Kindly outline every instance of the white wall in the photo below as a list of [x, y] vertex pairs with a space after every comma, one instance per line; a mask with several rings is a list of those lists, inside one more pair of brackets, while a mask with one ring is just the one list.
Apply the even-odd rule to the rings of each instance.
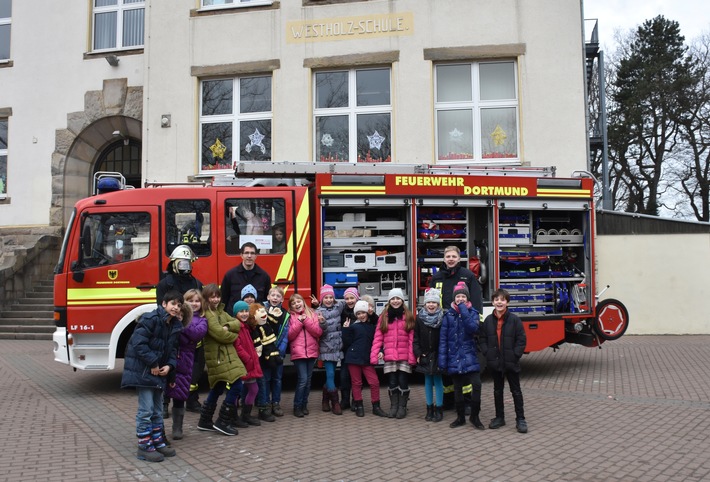
[[628, 308], [630, 320], [627, 334], [710, 334], [710, 234], [693, 234], [675, 235], [613, 235], [597, 236], [597, 286], [612, 286], [601, 298], [615, 298], [621, 300]]
[[103, 57], [84, 60], [83, 55], [88, 49], [89, 28], [87, 12], [89, 3], [85, 1], [22, 0], [13, 2], [13, 14], [11, 38], [11, 53], [12, 67], [0, 68], [0, 107], [13, 109], [9, 118], [8, 147], [8, 196], [12, 201], [8, 204], [0, 204], [0, 226], [45, 225], [49, 224], [49, 210], [51, 199], [51, 163], [54, 150], [56, 131], [67, 127], [67, 114], [84, 110], [84, 94], [88, 91], [102, 89], [104, 79], [126, 77], [130, 86], [141, 85], [143, 77], [143, 55], [123, 56], [118, 67], [111, 67]]
[[[575, 169], [586, 169], [586, 145], [581, 2], [565, 0], [538, 2], [507, 0], [492, 2], [481, 0], [401, 0], [358, 2], [306, 7], [299, 1], [282, 1], [278, 9], [243, 11], [189, 17], [185, 11], [196, 3], [189, 0], [178, 0], [169, 2], [152, 2], [149, 24], [151, 39], [146, 48], [146, 58], [151, 70], [146, 73], [144, 140], [145, 171], [147, 179], [181, 180], [196, 173], [199, 165], [198, 134], [198, 79], [190, 76], [191, 68], [273, 59], [280, 59], [280, 68], [273, 72], [273, 160], [312, 161], [312, 124], [311, 73], [303, 64], [304, 58], [320, 58], [372, 52], [399, 51], [399, 61], [393, 65], [393, 142], [395, 161], [408, 163], [432, 163], [434, 158], [433, 75], [431, 62], [424, 60], [423, 50], [429, 48], [490, 45], [526, 44], [526, 52], [520, 59], [521, 153], [524, 161], [534, 166], [557, 166], [559, 175], [567, 176]], [[292, 43], [286, 42], [287, 22], [378, 14], [410, 12], [413, 16], [413, 35], [361, 39]], [[160, 130], [158, 122], [162, 113], [172, 113], [173, 128]]]

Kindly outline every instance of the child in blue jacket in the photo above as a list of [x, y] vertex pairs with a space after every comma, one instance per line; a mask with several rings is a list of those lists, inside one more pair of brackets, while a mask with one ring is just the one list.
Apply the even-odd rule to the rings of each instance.
[[170, 372], [176, 368], [178, 339], [182, 330], [181, 311], [183, 296], [177, 291], [172, 290], [165, 294], [161, 305], [155, 310], [142, 316], [138, 322], [127, 346], [121, 388], [135, 387], [138, 397], [138, 408], [136, 416], [136, 434], [138, 438], [138, 459], [154, 462], [164, 461], [164, 457], [176, 456], [176, 451], [166, 445], [164, 437], [164, 423], [162, 415], [163, 395]]
[[440, 333], [438, 361], [439, 369], [449, 374], [453, 380], [454, 388], [454, 396], [457, 418], [449, 426], [453, 428], [465, 425], [465, 405], [463, 393], [463, 387], [472, 383], [472, 403], [470, 421], [476, 429], [485, 429], [479, 417], [481, 402], [481, 388], [480, 367], [477, 356], [477, 344], [476, 339], [479, 328], [479, 313], [470, 303], [468, 287], [462, 281], [455, 286], [453, 294], [454, 300], [451, 306], [443, 317]]

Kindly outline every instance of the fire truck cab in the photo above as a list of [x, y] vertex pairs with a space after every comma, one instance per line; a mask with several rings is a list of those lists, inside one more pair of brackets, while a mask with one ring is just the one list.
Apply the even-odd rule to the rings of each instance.
[[384, 307], [389, 289], [401, 288], [411, 309], [416, 309], [432, 275], [442, 266], [444, 247], [458, 246], [463, 264], [477, 271], [483, 294], [485, 315], [491, 311], [490, 295], [496, 288], [505, 288], [511, 294], [510, 310], [521, 316], [528, 338], [528, 353], [568, 342], [593, 347], [622, 336], [629, 324], [628, 311], [618, 299], [596, 300], [595, 270], [593, 180], [587, 177], [557, 178], [553, 169], [448, 167], [394, 164], [250, 163], [238, 163], [234, 178], [194, 184], [153, 184], [139, 190], [122, 189], [119, 175], [118, 189], [78, 201], [69, 222], [55, 273], [55, 320], [57, 328], [53, 336], [55, 361], [86, 370], [110, 370], [121, 356], [139, 316], [156, 308], [155, 288], [169, 262], [170, 252], [181, 243], [190, 246], [197, 257], [192, 273], [204, 283], [220, 283], [226, 271], [240, 263], [239, 247], [248, 240], [259, 247], [258, 263], [289, 296], [297, 291], [307, 299], [325, 283], [333, 285], [338, 299], [350, 285], [374, 297], [379, 312]]

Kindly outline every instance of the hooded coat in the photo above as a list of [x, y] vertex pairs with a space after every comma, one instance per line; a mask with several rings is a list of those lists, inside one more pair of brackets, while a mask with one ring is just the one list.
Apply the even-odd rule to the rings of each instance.
[[[234, 343], [241, 328], [241, 323], [227, 314], [224, 310], [224, 304], [220, 304], [215, 311], [207, 310], [206, 314], [207, 324], [207, 333], [203, 341], [210, 388], [214, 387], [217, 382], [221, 381], [232, 383], [246, 374], [246, 370], [235, 349]], [[223, 330], [223, 326], [228, 326], [228, 331]]]
[[463, 374], [481, 371], [477, 356], [477, 348], [476, 339], [479, 328], [479, 315], [476, 309], [466, 303], [462, 303], [449, 309], [444, 316], [441, 325], [439, 345], [438, 362], [439, 369], [449, 374]]
[[155, 310], [145, 314], [139, 320], [127, 346], [121, 384], [121, 388], [134, 387], [144, 387], [164, 390], [167, 383], [167, 377], [163, 376], [151, 375], [151, 369], [168, 365], [174, 370], [177, 363], [177, 341], [182, 329], [182, 325], [178, 319], [172, 318], [161, 305]]
[[188, 325], [184, 327], [180, 334], [178, 342], [177, 359], [177, 363], [174, 380], [175, 386], [173, 387], [168, 386], [166, 393], [168, 397], [179, 400], [187, 400], [190, 392], [194, 359], [194, 355], [198, 342], [202, 340], [207, 332], [207, 321], [205, 317], [198, 314], [194, 314], [192, 319]]

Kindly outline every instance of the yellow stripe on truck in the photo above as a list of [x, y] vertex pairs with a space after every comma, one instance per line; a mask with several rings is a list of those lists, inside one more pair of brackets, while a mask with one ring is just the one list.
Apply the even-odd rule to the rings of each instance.
[[[305, 196], [298, 207], [295, 226], [291, 234], [288, 239], [287, 246], [292, 247], [294, 236], [296, 236], [297, 249], [296, 250], [296, 259], [299, 259], [304, 246], [309, 227], [309, 215], [308, 200]], [[287, 253], [283, 256], [277, 272], [276, 279], [293, 279], [294, 273], [294, 254], [293, 250], [287, 250]]]
[[155, 302], [156, 290], [154, 289], [143, 291], [134, 288], [91, 288], [67, 289], [67, 303], [69, 306], [90, 305], [141, 304]]

